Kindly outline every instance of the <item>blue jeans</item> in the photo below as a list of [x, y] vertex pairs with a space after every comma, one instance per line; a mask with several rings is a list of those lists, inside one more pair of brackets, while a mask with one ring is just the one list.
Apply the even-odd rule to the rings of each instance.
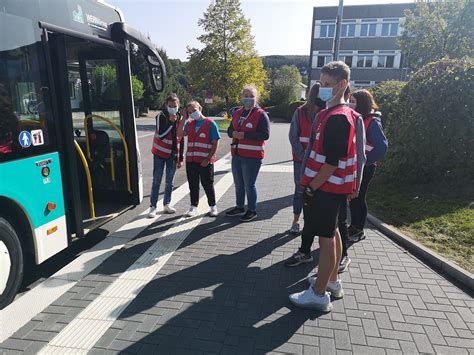
[[154, 154], [153, 180], [150, 198], [150, 206], [155, 208], [158, 200], [159, 190], [166, 165], [166, 177], [165, 184], [164, 201], [164, 205], [168, 205], [171, 201], [171, 195], [173, 188], [173, 181], [176, 170], [176, 161], [172, 158], [167, 159], [163, 159], [155, 155]]
[[293, 213], [296, 215], [300, 215], [302, 210], [303, 204], [303, 189], [300, 184], [301, 174], [301, 167], [302, 163], [298, 162], [293, 162], [294, 168], [294, 174], [295, 190], [293, 200]]
[[262, 163], [262, 159], [254, 158], [246, 158], [238, 156], [234, 156], [232, 159], [232, 171], [236, 193], [236, 206], [243, 209], [245, 202], [245, 196], [247, 194], [248, 210], [255, 212], [256, 210], [257, 199], [256, 180]]

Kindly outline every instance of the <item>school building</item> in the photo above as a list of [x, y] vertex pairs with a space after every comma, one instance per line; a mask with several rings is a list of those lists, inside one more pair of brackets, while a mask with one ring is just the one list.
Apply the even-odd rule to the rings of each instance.
[[[373, 86], [382, 81], [391, 80], [407, 80], [409, 70], [405, 65], [405, 54], [401, 52], [397, 45], [397, 38], [402, 35], [404, 19], [404, 10], [409, 9], [414, 10], [416, 5], [412, 3], [365, 5], [344, 6], [342, 20], [339, 59], [345, 62], [351, 69], [351, 87], [368, 87]], [[333, 59], [333, 43], [336, 31], [337, 6], [313, 8], [313, 24], [311, 44], [309, 81], [311, 86], [319, 79], [321, 67]]]

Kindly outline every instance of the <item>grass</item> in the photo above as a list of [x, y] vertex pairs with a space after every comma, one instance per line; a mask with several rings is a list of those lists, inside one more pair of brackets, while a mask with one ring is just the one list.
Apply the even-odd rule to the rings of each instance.
[[222, 129], [227, 130], [228, 126], [229, 128], [230, 121], [228, 120], [217, 120], [215, 121], [219, 129]]
[[391, 181], [376, 176], [372, 182], [368, 194], [369, 211], [385, 222], [398, 228], [406, 234], [431, 249], [442, 255], [470, 272], [474, 274], [474, 258], [473, 254], [474, 246], [474, 188], [472, 183], [454, 184], [409, 185]]

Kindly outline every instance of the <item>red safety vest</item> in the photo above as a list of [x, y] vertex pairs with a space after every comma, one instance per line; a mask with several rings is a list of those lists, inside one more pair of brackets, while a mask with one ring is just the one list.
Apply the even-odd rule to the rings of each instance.
[[356, 120], [360, 115], [346, 105], [341, 105], [331, 109], [325, 109], [319, 112], [317, 119], [316, 137], [309, 157], [308, 158], [301, 181], [301, 186], [307, 186], [312, 181], [326, 161], [326, 157], [324, 153], [324, 134], [325, 126], [331, 116], [340, 115], [344, 115], [347, 119], [350, 125], [350, 129], [347, 155], [339, 160], [337, 168], [329, 178], [319, 189], [323, 191], [338, 194], [350, 194], [356, 190], [356, 181], [357, 167], [355, 135]]
[[[235, 140], [234, 138], [231, 150], [232, 157], [234, 154], [237, 147], [239, 157], [263, 159], [264, 157], [264, 147], [265, 143], [264, 140], [251, 140], [247, 139]], [[239, 120], [243, 111], [243, 107], [234, 112], [232, 123], [234, 130], [238, 132], [256, 132], [261, 115], [265, 111], [261, 108], [253, 108], [239, 127]]]
[[[208, 158], [210, 152], [212, 148], [212, 143], [210, 138], [210, 134], [211, 130], [212, 120], [208, 118], [204, 118], [204, 122], [196, 133], [196, 120], [191, 120], [188, 126], [188, 138], [186, 158], [186, 162], [193, 163], [201, 163], [204, 159]], [[215, 163], [215, 158], [213, 155], [210, 160], [210, 163]]]
[[[309, 144], [310, 134], [311, 134], [312, 122], [306, 117], [306, 113], [304, 108], [305, 107], [301, 106], [297, 109], [298, 114], [299, 130], [299, 140], [304, 150], [306, 150], [306, 149]], [[301, 162], [301, 161], [293, 152], [293, 161], [297, 162]]]
[[[164, 138], [160, 139], [158, 135], [158, 128], [155, 131], [151, 152], [155, 155], [163, 159], [170, 159], [172, 152], [172, 132], [170, 131]], [[177, 155], [179, 158], [179, 153], [180, 139], [176, 137]]]

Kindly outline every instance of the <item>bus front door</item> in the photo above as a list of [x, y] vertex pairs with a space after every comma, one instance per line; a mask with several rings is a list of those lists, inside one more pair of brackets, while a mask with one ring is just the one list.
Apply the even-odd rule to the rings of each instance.
[[60, 110], [65, 118], [63, 127], [65, 160], [69, 173], [73, 199], [71, 204], [75, 209], [79, 208], [81, 213], [80, 221], [84, 234], [127, 209], [133, 204], [133, 185], [135, 177], [131, 172], [136, 153], [134, 125], [127, 125], [125, 112], [130, 112], [131, 94], [122, 83], [130, 78], [121, 77], [120, 61], [125, 51], [98, 43], [64, 35], [56, 35], [55, 42], [60, 53], [56, 58], [60, 90], [57, 94], [62, 104]]

